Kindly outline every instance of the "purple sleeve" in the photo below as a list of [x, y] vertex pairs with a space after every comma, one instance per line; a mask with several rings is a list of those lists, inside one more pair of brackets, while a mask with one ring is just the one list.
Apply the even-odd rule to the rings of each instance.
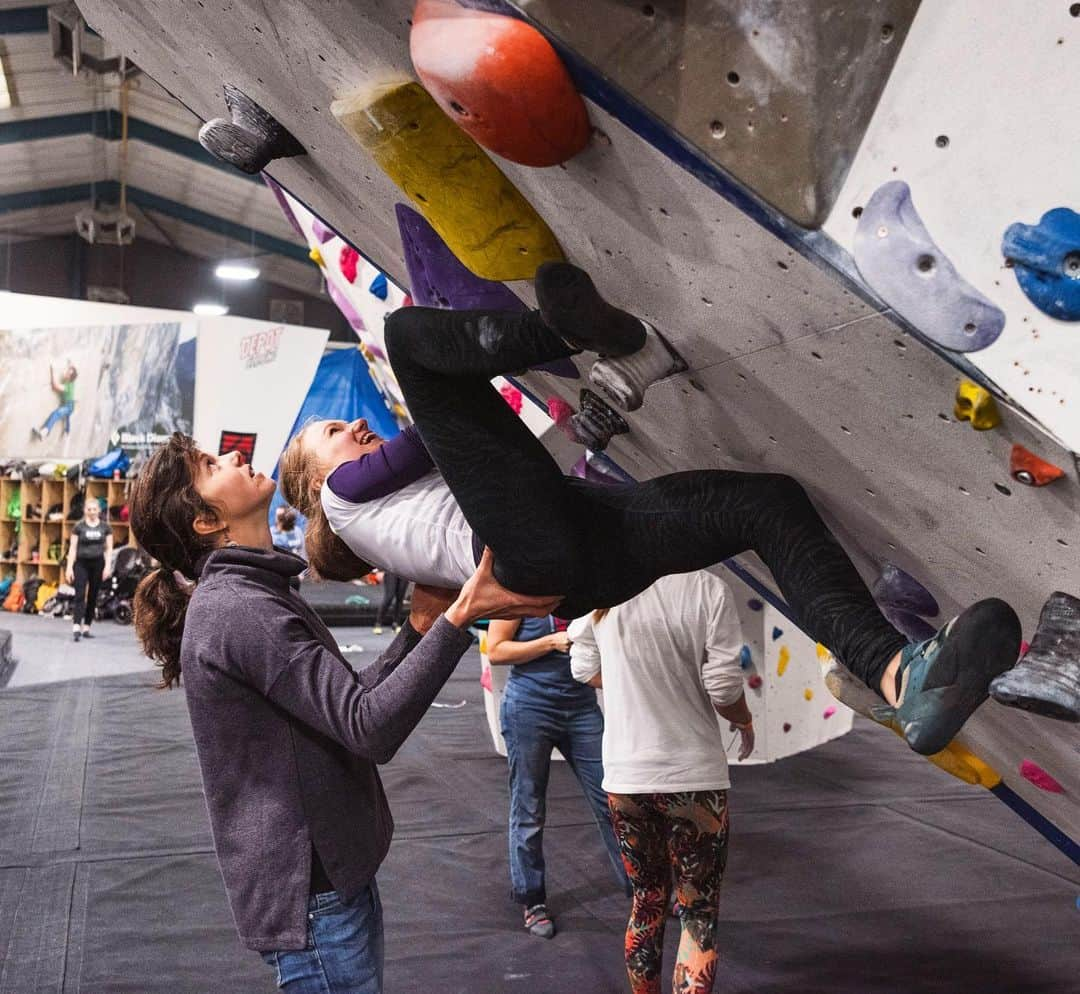
[[412, 483], [430, 471], [435, 466], [415, 427], [410, 425], [395, 437], [385, 442], [376, 450], [338, 467], [329, 476], [327, 482], [334, 495], [352, 503], [361, 503], [386, 496]]

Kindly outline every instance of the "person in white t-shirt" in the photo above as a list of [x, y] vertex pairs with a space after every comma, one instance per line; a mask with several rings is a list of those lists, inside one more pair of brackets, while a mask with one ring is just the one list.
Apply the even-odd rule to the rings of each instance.
[[633, 904], [626, 933], [625, 958], [632, 994], [659, 994], [664, 930], [673, 889], [678, 903], [682, 934], [675, 969], [674, 990], [711, 991], [716, 974], [719, 891], [727, 858], [729, 777], [720, 716], [739, 736], [739, 760], [747, 758], [754, 748], [754, 729], [744, 693], [739, 659], [743, 638], [729, 588], [713, 574], [699, 571], [664, 577], [626, 603], [579, 618], [570, 624], [572, 674], [580, 681], [603, 687], [605, 711], [603, 743], [604, 787], [625, 866], [633, 888]]

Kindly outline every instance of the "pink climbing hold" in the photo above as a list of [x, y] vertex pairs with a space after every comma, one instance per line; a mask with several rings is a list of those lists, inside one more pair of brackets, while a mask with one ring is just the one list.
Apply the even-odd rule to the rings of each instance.
[[824, 710], [823, 715], [823, 719], [829, 719], [836, 713], [837, 709], [835, 706], [829, 706]]
[[480, 678], [480, 684], [483, 689], [493, 694], [493, 689], [492, 678], [490, 669], [485, 667], [482, 671]]
[[1032, 761], [1024, 759], [1020, 766], [1020, 772], [1023, 777], [1040, 789], [1052, 793], [1064, 794], [1064, 788], [1057, 780]]
[[355, 283], [357, 276], [357, 270], [360, 257], [356, 249], [346, 244], [341, 250], [339, 258], [339, 267], [343, 275], [350, 284]]
[[751, 689], [757, 689], [761, 687], [763, 683], [763, 678], [759, 675], [756, 674], [749, 677], [747, 681], [748, 684]]
[[1030, 648], [1030, 643], [1026, 640], [1022, 640], [1020, 646], [1019, 658], [1023, 658], [1027, 654]]
[[409, 294], [405, 294], [404, 299], [403, 297], [402, 307], [410, 307], [414, 306], [414, 302], [413, 297]]
[[550, 396], [547, 401], [547, 405], [549, 417], [558, 425], [565, 423], [573, 415], [574, 411], [572, 407], [564, 400], [556, 396]]
[[509, 384], [505, 384], [499, 390], [500, 394], [515, 413], [520, 416], [523, 400], [521, 391]]

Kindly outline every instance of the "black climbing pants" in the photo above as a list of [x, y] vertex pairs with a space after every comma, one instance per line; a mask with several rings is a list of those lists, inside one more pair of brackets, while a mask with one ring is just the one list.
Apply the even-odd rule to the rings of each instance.
[[102, 584], [105, 560], [101, 557], [90, 559], [76, 558], [73, 568], [74, 582], [73, 625], [85, 624], [88, 628], [94, 620], [97, 601]]
[[858, 572], [797, 481], [787, 476], [713, 470], [675, 473], [639, 483], [604, 486], [564, 476], [544, 448], [488, 381], [575, 353], [545, 325], [538, 312], [516, 313], [442, 310], [415, 307], [396, 310], [385, 323], [388, 355], [413, 419], [433, 459], [478, 537], [494, 551], [496, 577], [508, 588], [526, 594], [566, 594], [557, 614], [569, 618], [628, 600], [664, 575], [702, 569], [751, 549], [767, 564], [800, 627], [876, 691], [887, 662], [908, 641], [884, 619]]
[[377, 611], [375, 624], [381, 627], [385, 622], [397, 628], [404, 620], [404, 602], [409, 583], [408, 579], [384, 571], [382, 582], [382, 599]]

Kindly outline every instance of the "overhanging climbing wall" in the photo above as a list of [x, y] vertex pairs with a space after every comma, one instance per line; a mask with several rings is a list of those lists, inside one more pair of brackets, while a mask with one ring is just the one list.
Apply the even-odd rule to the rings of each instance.
[[[687, 122], [707, 120], [742, 90], [723, 75], [748, 48], [776, 59], [794, 46], [791, 24], [763, 3], [738, 5], [756, 15], [718, 34], [713, 89], [656, 79], [655, 89], [679, 94], [673, 105], [624, 92], [611, 80], [648, 80], [636, 59], [649, 57], [656, 73], [669, 65], [645, 44], [613, 49], [595, 35], [602, 17], [555, 24], [594, 129], [589, 147], [562, 166], [537, 170], [499, 159], [497, 165], [551, 229], [567, 257], [588, 268], [607, 297], [655, 322], [690, 364], [688, 372], [654, 386], [607, 452], [635, 477], [694, 467], [781, 471], [801, 478], [871, 582], [886, 561], [898, 564], [928, 587], [946, 617], [979, 596], [1000, 595], [1016, 606], [1030, 634], [1046, 595], [1058, 588], [1080, 593], [1076, 419], [1075, 325], [1040, 316], [1036, 327], [1001, 251], [1005, 221], [1036, 224], [1047, 209], [1079, 205], [1066, 168], [1025, 180], [1022, 158], [1075, 162], [1077, 140], [1059, 117], [1031, 109], [1076, 92], [1080, 19], [1058, 0], [987, 6], [959, 0], [949, 4], [890, 4], [889, 22], [878, 23], [882, 5], [807, 5], [857, 18], [869, 9], [878, 35], [854, 115], [838, 132], [818, 124], [834, 92], [792, 69], [791, 89], [813, 94], [798, 128], [819, 129], [816, 165], [803, 168], [817, 191], [802, 211], [770, 192], [781, 173], [724, 160]], [[297, 136], [309, 154], [270, 164], [271, 175], [400, 283], [408, 285], [394, 207], [406, 198], [330, 113], [332, 102], [409, 73], [409, 0], [325, 4], [307, 0], [237, 0], [225, 8], [158, 0], [80, 0], [89, 22], [206, 120], [225, 115], [222, 84], [233, 83]], [[994, 756], [1008, 785], [1075, 838], [1080, 835], [1077, 728], [987, 705], [970, 725], [973, 738], [1009, 745]], [[870, 286], [856, 263], [854, 211], [892, 180], [905, 183], [934, 249], [915, 252], [901, 287]], [[962, 308], [977, 298], [940, 280], [951, 271], [1006, 317], [992, 351], [961, 354], [945, 348], [904, 309], [932, 291], [956, 306], [951, 329], [982, 334]], [[954, 414], [954, 394], [965, 377], [995, 392], [1001, 425], [981, 432]], [[691, 18], [708, 9], [720, 22], [731, 4], [647, 4], [667, 38], [701, 38]], [[1010, 476], [1010, 455], [1016, 444], [1062, 470], [1062, 478], [1044, 487], [1029, 487]], [[555, 396], [576, 405], [579, 382], [534, 372], [523, 382], [539, 399]], [[1053, 794], [1019, 775], [1024, 758], [1048, 769], [1065, 789]], [[579, 59], [570, 49], [619, 60], [620, 72]], [[1045, 405], [1026, 395], [1037, 357]], [[891, 221], [868, 232], [884, 240], [899, 231]], [[543, 19], [565, 4], [529, 4]], [[866, 24], [850, 36], [868, 45], [875, 35]], [[531, 287], [519, 281], [513, 291], [531, 302]], [[804, 229], [827, 213], [825, 231]], [[930, 145], [915, 142], [925, 127]]]

